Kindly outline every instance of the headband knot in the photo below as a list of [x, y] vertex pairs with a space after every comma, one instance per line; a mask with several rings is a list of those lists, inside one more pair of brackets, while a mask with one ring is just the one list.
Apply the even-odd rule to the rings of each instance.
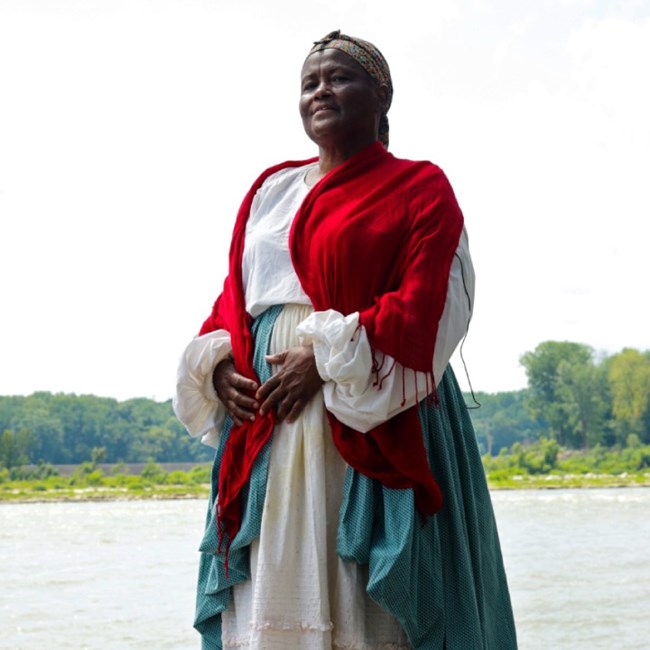
[[318, 41], [314, 41], [313, 45], [316, 46], [320, 45], [324, 45], [330, 42], [339, 38], [341, 33], [339, 29], [331, 32], [322, 39]]

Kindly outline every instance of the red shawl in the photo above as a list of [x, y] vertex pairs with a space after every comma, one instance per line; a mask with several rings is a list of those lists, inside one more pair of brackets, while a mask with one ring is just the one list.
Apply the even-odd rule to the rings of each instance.
[[[463, 218], [448, 181], [440, 169], [431, 163], [396, 159], [377, 141], [326, 175], [309, 193], [295, 217], [290, 235], [290, 249], [297, 276], [316, 310], [334, 309], [345, 315], [359, 310], [361, 323], [366, 329], [372, 347], [395, 358], [404, 368], [431, 373], [438, 324], [445, 305], [449, 272], [463, 226]], [[412, 407], [367, 433], [356, 432], [329, 414], [334, 442], [344, 460], [356, 470], [392, 488], [413, 488], [417, 509], [424, 515], [434, 514], [442, 506], [442, 495], [428, 465], [417, 408]], [[253, 368], [253, 341], [250, 329], [251, 317], [246, 313], [241, 271], [246, 221], [254, 195], [267, 177], [282, 169], [314, 161], [289, 161], [266, 170], [249, 190], [238, 213], [231, 244], [229, 274], [209, 318], [203, 324], [200, 334], [223, 328], [231, 333], [234, 361], [239, 373], [258, 381]], [[219, 480], [219, 531], [232, 541], [241, 523], [240, 493], [249, 478], [255, 458], [272, 433], [276, 416], [271, 413], [233, 428], [224, 450]], [[378, 378], [382, 370], [375, 367]]]

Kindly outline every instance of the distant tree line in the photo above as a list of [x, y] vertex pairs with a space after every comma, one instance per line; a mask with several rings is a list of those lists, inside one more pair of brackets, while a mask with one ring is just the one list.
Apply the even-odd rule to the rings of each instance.
[[[578, 343], [546, 341], [520, 358], [528, 377], [528, 387], [521, 390], [491, 394], [479, 392], [476, 397], [481, 407], [471, 412], [482, 453], [494, 456], [517, 445], [525, 445], [547, 440], [567, 449], [624, 448], [650, 444], [650, 353], [628, 348], [612, 356], [597, 356], [591, 347]], [[10, 468], [32, 463], [75, 464], [89, 461], [101, 454], [102, 462], [113, 463], [210, 461], [214, 452], [189, 436], [173, 414], [171, 401], [157, 402], [147, 399], [118, 400], [87, 395], [56, 394], [41, 392], [28, 396], [0, 397], [0, 467]], [[552, 446], [544, 449], [543, 455], [549, 455]], [[467, 401], [470, 406], [473, 401], [468, 394]]]
[[191, 438], [173, 414], [171, 401], [161, 402], [141, 398], [122, 401], [90, 395], [58, 394], [39, 392], [28, 396], [0, 396], [0, 467], [13, 467], [30, 463], [75, 464], [91, 460], [101, 453], [102, 461], [108, 463], [157, 461], [162, 462], [204, 462], [212, 459], [213, 451]]
[[[628, 349], [610, 356], [598, 356], [592, 348], [581, 343], [549, 341], [522, 355], [521, 362], [527, 373], [528, 388], [518, 391], [493, 394], [477, 393], [477, 400], [483, 406], [471, 412], [482, 451], [494, 455], [516, 443], [530, 443], [546, 438], [567, 449], [591, 449], [598, 446], [623, 448], [650, 444], [650, 352]], [[471, 396], [466, 396], [471, 406]]]

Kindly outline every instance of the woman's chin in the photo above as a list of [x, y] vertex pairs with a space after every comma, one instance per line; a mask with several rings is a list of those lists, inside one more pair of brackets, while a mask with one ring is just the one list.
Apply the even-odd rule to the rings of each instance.
[[307, 134], [312, 140], [318, 144], [335, 141], [339, 138], [345, 137], [341, 128], [331, 116], [328, 116], [311, 122], [309, 129], [306, 129]]

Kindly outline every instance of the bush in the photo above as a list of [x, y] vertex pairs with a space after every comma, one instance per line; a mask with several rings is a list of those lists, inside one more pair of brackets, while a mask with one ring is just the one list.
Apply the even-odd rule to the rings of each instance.
[[136, 475], [134, 476], [125, 476], [125, 487], [130, 491], [138, 491], [144, 489], [144, 484], [140, 477]]
[[203, 465], [194, 467], [190, 470], [189, 475], [191, 482], [195, 484], [209, 484], [211, 481], [211, 471], [212, 469], [210, 465]]
[[555, 440], [542, 438], [536, 443], [525, 446], [518, 442], [513, 445], [509, 453], [503, 447], [497, 457], [483, 455], [484, 468], [492, 481], [504, 480], [518, 474], [523, 475], [538, 475], [547, 474], [555, 470], [567, 474], [585, 474], [594, 472], [613, 475], [646, 471], [650, 466], [650, 445], [636, 444], [637, 436], [630, 436], [627, 448], [621, 449], [616, 447], [608, 448], [598, 445], [588, 451], [580, 451], [561, 449]]
[[142, 479], [144, 479], [150, 483], [163, 483], [165, 478], [166, 474], [162, 467], [154, 461], [150, 459], [145, 466], [142, 471], [140, 475]]
[[98, 469], [86, 475], [85, 479], [86, 485], [91, 486], [98, 486], [103, 484], [104, 482], [103, 472]]
[[522, 474], [522, 472], [519, 472], [512, 468], [508, 469], [497, 469], [489, 472], [488, 477], [490, 481], [495, 482], [507, 481], [512, 480], [514, 476]]
[[169, 473], [165, 476], [165, 483], [171, 485], [187, 485], [192, 483], [191, 479], [188, 473], [180, 470], [176, 470]]
[[74, 471], [69, 480], [70, 486], [75, 486], [80, 487], [101, 485], [104, 479], [102, 470], [98, 469], [90, 462], [83, 463]]

